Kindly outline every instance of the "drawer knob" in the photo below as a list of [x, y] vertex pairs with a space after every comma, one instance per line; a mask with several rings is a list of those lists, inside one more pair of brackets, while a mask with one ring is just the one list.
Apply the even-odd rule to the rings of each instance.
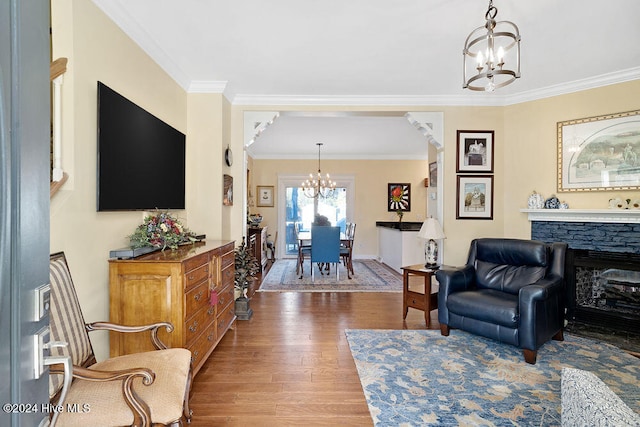
[[209, 308], [207, 312], [210, 315], [214, 314], [215, 310], [215, 307], [213, 306]]
[[209, 342], [210, 341], [213, 341], [213, 333], [212, 333], [210, 334], [209, 334], [207, 338]]
[[201, 291], [194, 295], [195, 302], [196, 301], [200, 301], [200, 300], [202, 297], [203, 292], [201, 289]]
[[196, 332], [198, 324], [197, 320], [196, 322], [195, 320], [194, 322], [189, 328], [190, 331], [192, 332]]

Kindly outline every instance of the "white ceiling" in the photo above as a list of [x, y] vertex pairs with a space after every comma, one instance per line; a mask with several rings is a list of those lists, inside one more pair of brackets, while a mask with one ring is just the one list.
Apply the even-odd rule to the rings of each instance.
[[[466, 38], [473, 29], [482, 25], [489, 1], [477, 0], [188, 0], [92, 0], [188, 92], [222, 92], [235, 105], [431, 105], [505, 105], [640, 78], [640, 1], [636, 0], [493, 0], [498, 10], [497, 20], [508, 20], [518, 25], [522, 38], [521, 79], [493, 93], [473, 92], [462, 89], [462, 50]], [[345, 118], [316, 118], [325, 122], [310, 124], [310, 117], [281, 117], [257, 141], [277, 129], [278, 121], [307, 121], [306, 125], [327, 131], [326, 135], [310, 136], [308, 140], [299, 134], [287, 139], [289, 148], [309, 152], [312, 157], [316, 150], [315, 143], [321, 139], [329, 156], [332, 133], [327, 126], [345, 126]], [[364, 134], [348, 135], [335, 145], [353, 150], [361, 142], [370, 150], [374, 139], [399, 141], [397, 134], [385, 135], [379, 126], [368, 123], [363, 127], [371, 130]], [[352, 117], [348, 120], [365, 121], [364, 117]], [[280, 143], [285, 137], [273, 137]], [[380, 122], [381, 117], [369, 118]], [[396, 117], [391, 122], [404, 120]]]

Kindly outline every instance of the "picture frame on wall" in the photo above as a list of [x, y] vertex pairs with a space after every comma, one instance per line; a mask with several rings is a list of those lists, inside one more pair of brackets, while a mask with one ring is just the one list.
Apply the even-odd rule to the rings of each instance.
[[274, 186], [257, 186], [257, 200], [256, 207], [274, 207]]
[[457, 193], [456, 219], [462, 219], [493, 220], [493, 175], [457, 175]]
[[494, 173], [494, 131], [490, 130], [457, 130], [457, 173]]
[[432, 162], [430, 163], [429, 164], [429, 187], [437, 187], [437, 162]]
[[227, 174], [223, 174], [223, 206], [233, 206], [233, 177]]
[[397, 211], [409, 212], [411, 208], [411, 187], [410, 183], [388, 183], [388, 192], [387, 203], [389, 212], [399, 212]]
[[558, 192], [629, 190], [640, 190], [640, 119], [640, 110], [612, 114], [558, 122], [557, 127], [558, 150], [557, 187]]

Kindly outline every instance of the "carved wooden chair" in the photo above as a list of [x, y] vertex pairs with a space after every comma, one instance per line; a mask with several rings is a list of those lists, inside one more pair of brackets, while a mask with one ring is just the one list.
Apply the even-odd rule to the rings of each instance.
[[[188, 400], [191, 383], [191, 352], [182, 348], [167, 349], [158, 337], [158, 330], [163, 327], [170, 331], [174, 328], [170, 323], [160, 323], [144, 326], [125, 326], [104, 322], [85, 324], [64, 253], [51, 254], [50, 261], [51, 303], [50, 318], [51, 337], [50, 348], [51, 356], [62, 358], [67, 356], [71, 358], [73, 379], [68, 386], [64, 386], [63, 380], [65, 373], [62, 365], [52, 365], [50, 372], [50, 397], [52, 403], [78, 409], [77, 411], [63, 411], [52, 416], [51, 425], [66, 426], [97, 426], [101, 425], [120, 426], [181, 426], [185, 421], [190, 422], [191, 413], [189, 409]], [[111, 330], [121, 332], [150, 332], [150, 339], [158, 350], [115, 357], [97, 363], [88, 333], [95, 330]], [[61, 346], [59, 342], [67, 342], [68, 346]]]

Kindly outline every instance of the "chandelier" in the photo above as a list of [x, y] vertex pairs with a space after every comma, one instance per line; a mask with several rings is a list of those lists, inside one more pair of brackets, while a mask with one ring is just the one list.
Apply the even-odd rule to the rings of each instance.
[[466, 40], [463, 52], [463, 87], [471, 90], [492, 92], [496, 89], [512, 83], [516, 78], [520, 78], [520, 36], [518, 28], [515, 24], [509, 21], [495, 21], [498, 10], [490, 0], [488, 9], [485, 15], [486, 22], [484, 26], [479, 27], [472, 31]]
[[323, 143], [315, 143], [318, 147], [318, 170], [315, 179], [312, 173], [309, 174], [309, 178], [302, 183], [303, 193], [306, 197], [313, 198], [322, 197], [324, 198], [329, 197], [333, 194], [336, 187], [336, 182], [331, 180], [329, 174], [327, 173], [325, 178], [322, 177], [320, 163], [320, 150]]

